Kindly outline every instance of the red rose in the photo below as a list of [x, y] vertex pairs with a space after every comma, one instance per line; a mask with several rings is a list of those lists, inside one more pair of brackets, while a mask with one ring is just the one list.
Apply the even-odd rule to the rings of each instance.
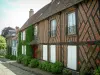
[[79, 60], [78, 64], [80, 65], [81, 64]]
[[100, 62], [97, 58], [96, 63], [99, 64]]
[[96, 51], [99, 51], [100, 49], [98, 48], [96, 48]]

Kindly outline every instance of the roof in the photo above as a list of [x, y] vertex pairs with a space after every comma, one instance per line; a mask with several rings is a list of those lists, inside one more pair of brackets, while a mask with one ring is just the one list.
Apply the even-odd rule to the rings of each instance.
[[41, 9], [27, 20], [25, 24], [22, 26], [20, 30], [23, 30], [29, 26], [34, 24], [40, 21], [49, 17], [49, 16], [53, 16], [52, 15], [57, 13], [61, 11], [74, 5], [79, 3], [80, 2], [84, 0], [56, 0], [48, 4]]
[[42, 13], [44, 13], [44, 11], [46, 11], [50, 4], [47, 4], [47, 5], [43, 7], [43, 8], [38, 11], [28, 19], [25, 23], [21, 28], [20, 30], [23, 30], [34, 23], [32, 22], [35, 21], [40, 17], [41, 17]]

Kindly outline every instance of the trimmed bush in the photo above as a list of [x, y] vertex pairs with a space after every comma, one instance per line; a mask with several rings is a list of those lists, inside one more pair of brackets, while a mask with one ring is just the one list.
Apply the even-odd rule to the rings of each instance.
[[61, 73], [63, 68], [63, 64], [61, 62], [57, 62], [51, 65], [51, 72], [56, 74]]
[[45, 61], [43, 62], [39, 62], [39, 68], [43, 70], [47, 71], [51, 69], [49, 62]]
[[63, 69], [63, 75], [72, 75], [72, 71], [67, 69]]
[[16, 56], [14, 55], [5, 55], [5, 58], [13, 60], [16, 60]]
[[10, 58], [12, 60], [16, 60], [16, 56], [15, 55], [11, 55]]
[[23, 60], [24, 55], [21, 55], [17, 57], [17, 61], [18, 63], [22, 63], [22, 58]]
[[100, 66], [94, 70], [94, 75], [100, 75]]
[[28, 66], [29, 62], [30, 64], [31, 58], [30, 56], [24, 56], [22, 59], [22, 63], [24, 66]]
[[41, 70], [42, 68], [42, 62], [39, 62], [39, 66], [38, 66]]
[[30, 64], [29, 62], [29, 67], [35, 68], [38, 67], [39, 64], [39, 60], [37, 59], [31, 59]]
[[63, 68], [63, 64], [59, 62], [54, 63], [50, 63], [46, 61], [44, 62], [40, 62], [39, 64], [39, 68], [46, 71], [54, 73], [61, 73]]
[[10, 57], [10, 55], [5, 55], [5, 58], [9, 59]]

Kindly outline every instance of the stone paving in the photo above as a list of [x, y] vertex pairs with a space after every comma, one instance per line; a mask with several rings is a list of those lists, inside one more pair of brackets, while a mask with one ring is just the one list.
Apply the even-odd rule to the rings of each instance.
[[6, 63], [4, 59], [3, 61], [1, 57], [0, 60], [0, 75], [36, 75], [31, 72], [29, 72], [14, 66], [9, 63], [13, 62], [12, 63], [16, 61], [6, 61]]
[[[23, 64], [18, 64], [16, 61], [12, 61], [8, 59], [2, 58], [0, 58], [0, 75], [55, 75], [49, 72], [44, 71], [37, 68], [31, 68], [21, 65]], [[56, 75], [60, 75], [62, 74], [58, 74]]]

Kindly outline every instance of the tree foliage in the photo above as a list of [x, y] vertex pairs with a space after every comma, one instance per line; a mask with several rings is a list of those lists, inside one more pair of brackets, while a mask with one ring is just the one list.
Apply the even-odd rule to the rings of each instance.
[[0, 36], [0, 51], [2, 49], [6, 49], [6, 41], [4, 37], [2, 36]]

